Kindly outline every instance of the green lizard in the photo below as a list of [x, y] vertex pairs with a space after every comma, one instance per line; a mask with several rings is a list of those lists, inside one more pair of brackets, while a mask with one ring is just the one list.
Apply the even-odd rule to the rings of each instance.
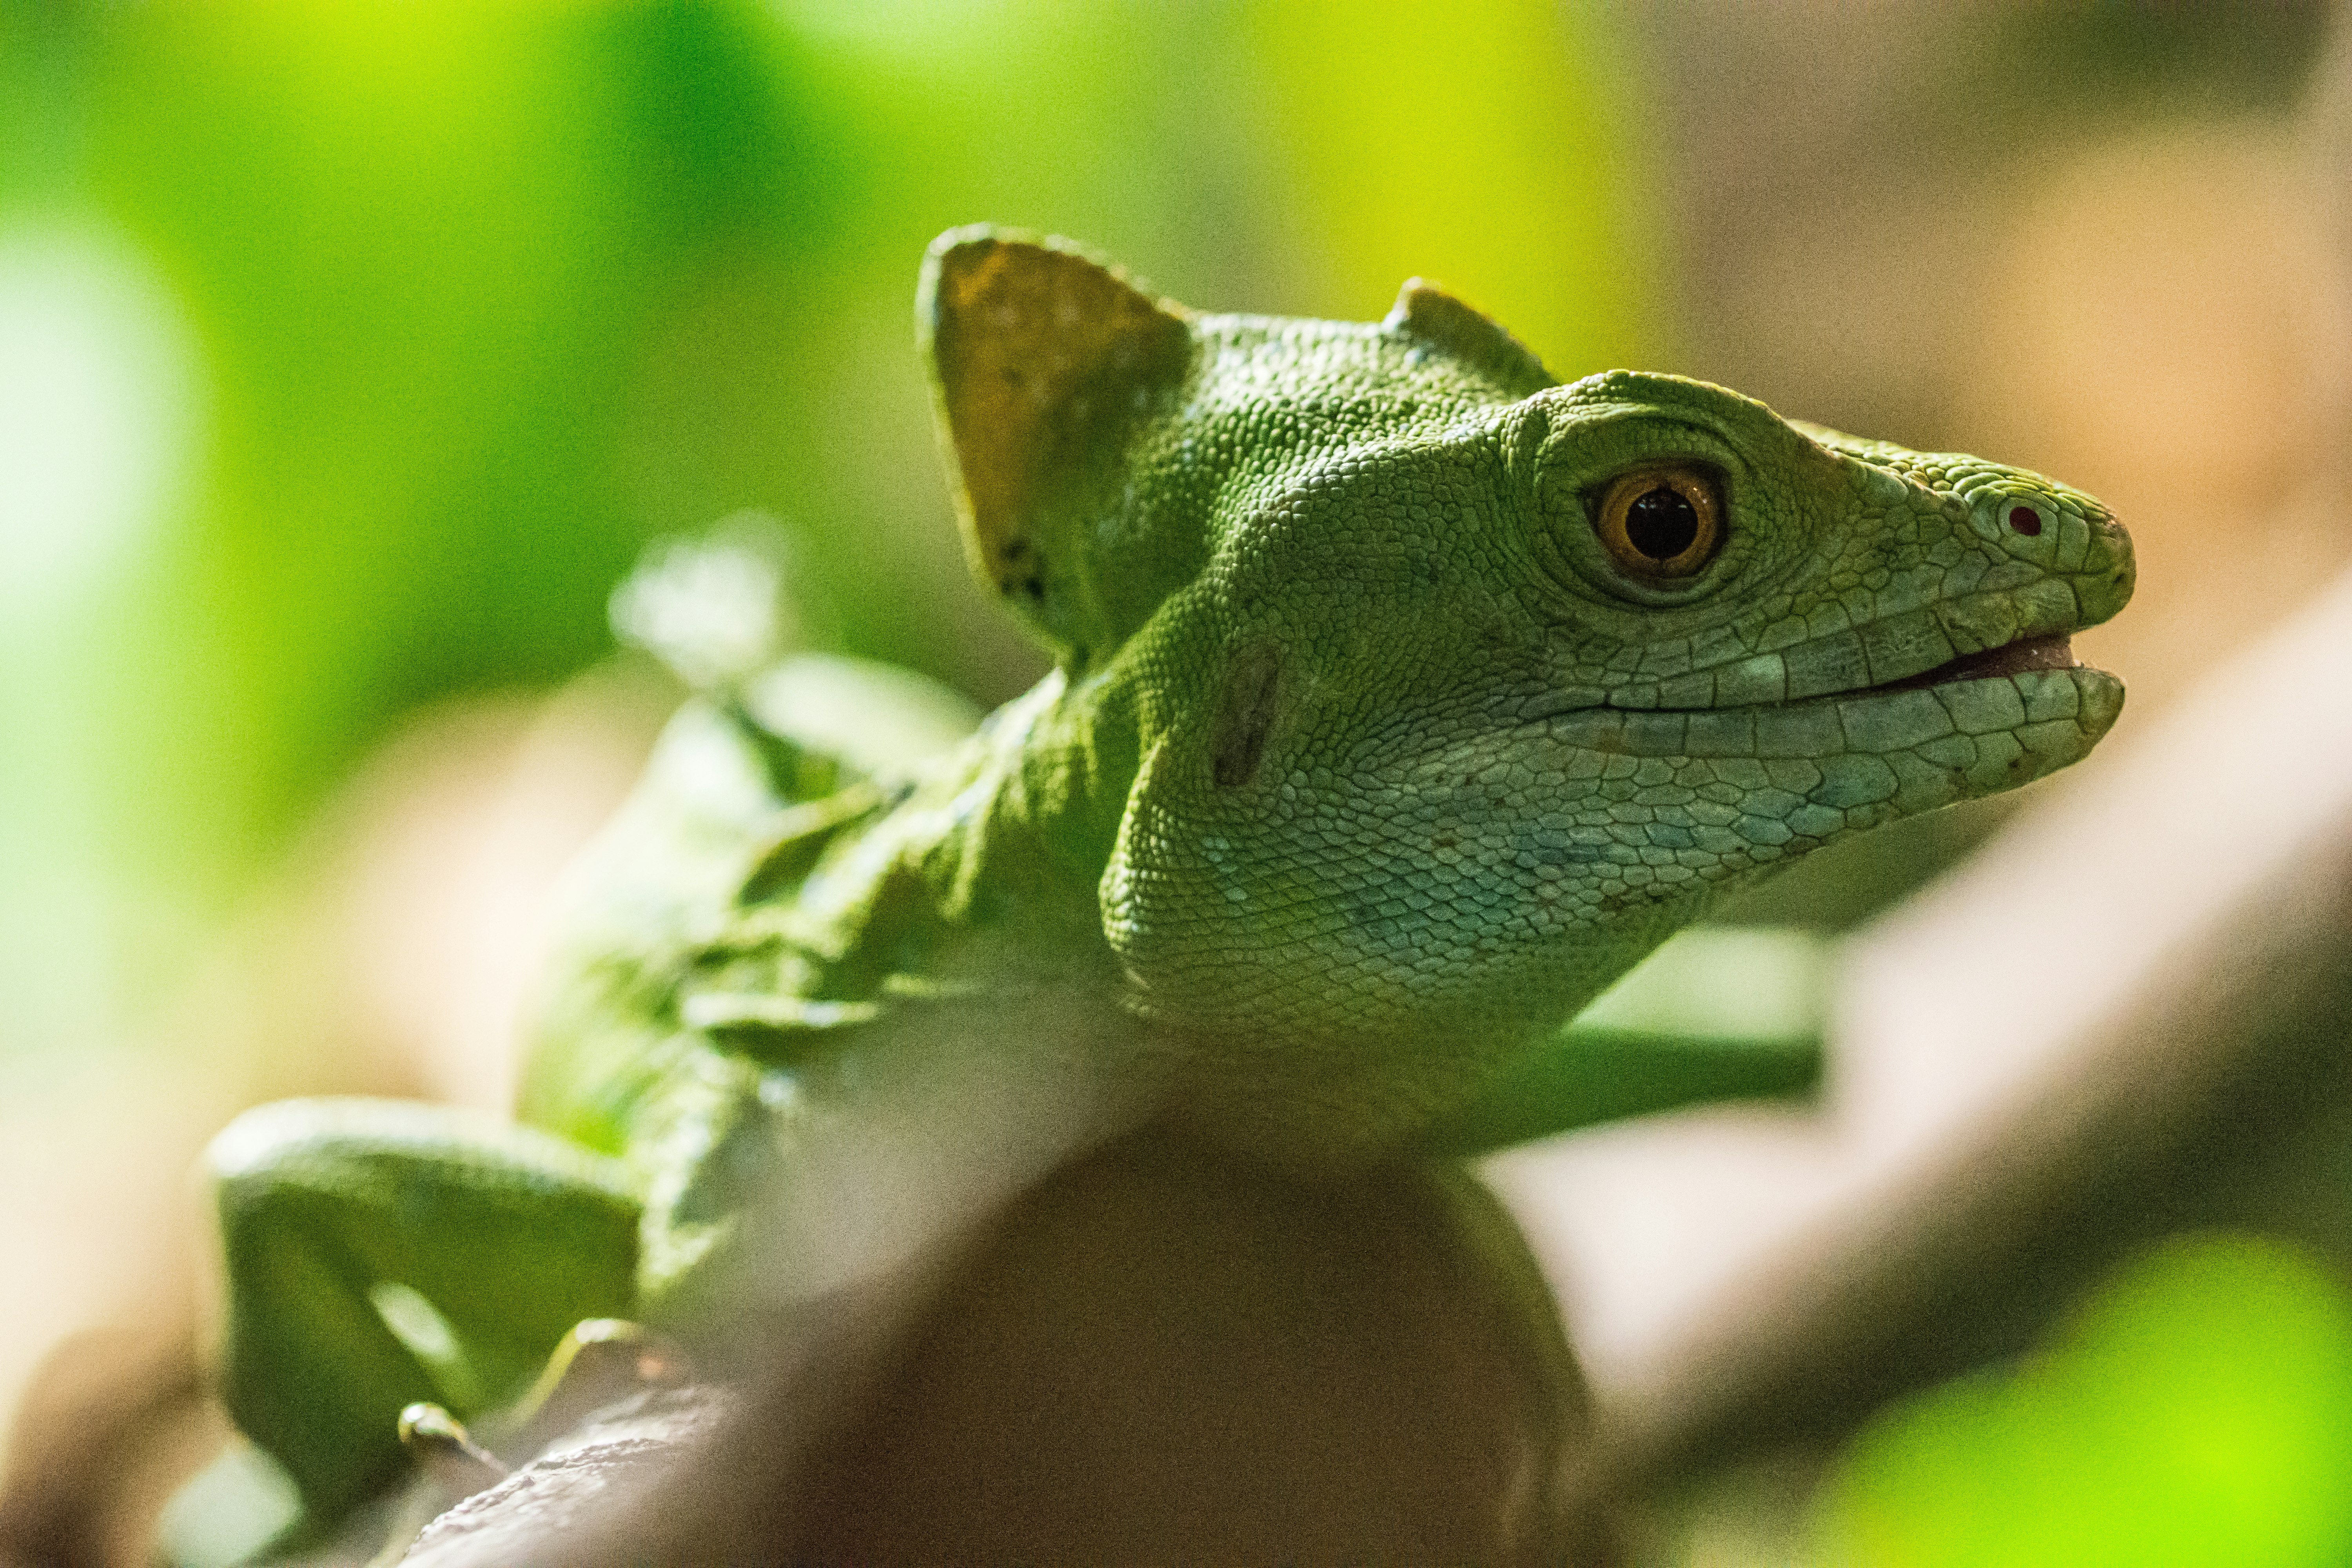
[[[513, 1126], [384, 1101], [296, 1101], [247, 1113], [212, 1150], [228, 1272], [225, 1395], [238, 1424], [290, 1470], [313, 1517], [330, 1519], [398, 1471], [395, 1416], [413, 1400], [473, 1413], [510, 1394], [580, 1320], [642, 1316], [700, 1345], [747, 1300], [785, 1310], [908, 1259], [1082, 1148], [1157, 1120], [1256, 1157], [1332, 1173], [1372, 1160], [1446, 1156], [1591, 1119], [1597, 1070], [1562, 1023], [1728, 887], [1873, 825], [2024, 783], [2084, 756], [2116, 717], [2120, 683], [2072, 661], [2067, 636], [2117, 612], [2133, 584], [2128, 538], [2092, 498], [2021, 469], [1844, 437], [1698, 381], [1617, 370], [1561, 384], [1495, 322], [1418, 280], [1378, 324], [1192, 313], [1066, 242], [978, 228], [944, 235], [927, 258], [918, 311], [973, 569], [1054, 653], [1054, 672], [969, 734], [905, 677], [836, 661], [722, 688], [683, 710], [590, 866]], [[790, 690], [817, 679], [862, 715], [845, 739], [805, 723]]]

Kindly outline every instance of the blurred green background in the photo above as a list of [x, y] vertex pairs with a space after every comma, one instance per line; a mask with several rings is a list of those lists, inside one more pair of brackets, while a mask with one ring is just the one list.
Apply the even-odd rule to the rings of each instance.
[[[2143, 599], [2102, 647], [2144, 709], [2276, 613], [2283, 575], [2316, 582], [2350, 552], [2337, 510], [2298, 500], [2293, 454], [2343, 437], [2313, 387], [2345, 313], [2341, 235], [2308, 180], [2329, 146], [2331, 10], [2320, 5], [1591, 5], [1540, 0], [1277, 0], [1160, 5], [998, 0], [600, 5], [507, 0], [114, 5], [0, 2], [0, 1111], [69, 1128], [142, 1128], [155, 1164], [123, 1211], [184, 1219], [167, 1191], [217, 1110], [132, 1111], [215, 1071], [224, 931], [244, 931], [233, 1010], [267, 990], [289, 874], [355, 769], [438, 703], [549, 690], [610, 655], [605, 597], [647, 542], [756, 510], [786, 531], [809, 640], [916, 667], [994, 702], [1042, 666], [964, 580], [912, 342], [910, 300], [920, 249], [942, 227], [985, 218], [1080, 237], [1199, 307], [1370, 319], [1412, 274], [1433, 276], [1507, 323], [1564, 377], [1626, 363], [1706, 374], [1827, 423], [2048, 467], [2118, 504], [2142, 542]], [[2335, 1268], [2248, 1243], [2169, 1253], [2114, 1287], [2043, 1370], [1948, 1392], [1866, 1432], [1814, 1511], [1674, 1535], [1678, 1560], [1763, 1562], [1800, 1516], [1804, 1552], [1857, 1563], [2078, 1562], [2082, 1520], [2185, 1506], [2250, 1520], [2346, 1486], [2352, 1353]], [[1985, 831], [1993, 812], [1940, 817], [1780, 884], [1753, 912], [1840, 928], [1911, 888]], [[47, 1342], [135, 1294], [136, 1266], [85, 1268], [61, 1245], [44, 1283], [0, 1299], [0, 1322], [30, 1350], [0, 1363], [0, 1408]], [[309, 1024], [269, 1088], [381, 1086], [335, 1054], [371, 1027], [334, 994], [294, 1009]], [[2352, 1528], [2332, 1502], [2263, 1552], [2097, 1561], [2336, 1562], [2352, 1552]], [[72, 1174], [64, 1133], [0, 1163], [0, 1186], [72, 1194], [128, 1176]], [[2201, 1493], [2165, 1467], [2200, 1441], [2246, 1472]], [[2048, 1550], [1944, 1517], [2043, 1511]]]

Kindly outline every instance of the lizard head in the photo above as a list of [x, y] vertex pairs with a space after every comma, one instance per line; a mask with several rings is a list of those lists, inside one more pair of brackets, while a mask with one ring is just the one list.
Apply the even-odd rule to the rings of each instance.
[[[1570, 1016], [1723, 889], [1874, 825], [2025, 783], [2083, 757], [2117, 716], [2121, 683], [2074, 662], [2066, 638], [2119, 610], [2133, 584], [2128, 537], [2091, 497], [2032, 473], [1964, 456], [1915, 452], [1788, 420], [1735, 392], [1675, 376], [1614, 371], [1559, 385], [1494, 322], [1418, 282], [1377, 325], [1181, 313], [1072, 251], [1037, 246], [1040, 272], [1078, 268], [1127, 313], [1105, 317], [1131, 346], [1117, 366], [1097, 346], [1092, 409], [1024, 458], [1034, 502], [1014, 511], [1042, 587], [1008, 593], [1058, 637], [1073, 700], [1095, 703], [1101, 752], [1131, 760], [1102, 809], [1101, 921], [1140, 1010], [1207, 1064], [1221, 1123], [1259, 1115], [1286, 1142], [1326, 1123], [1371, 1143], [1438, 1112]], [[968, 443], [948, 398], [951, 452]]]

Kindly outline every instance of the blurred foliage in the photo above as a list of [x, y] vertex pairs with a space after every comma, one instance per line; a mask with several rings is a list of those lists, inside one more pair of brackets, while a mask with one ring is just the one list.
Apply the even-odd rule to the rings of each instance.
[[[146, 636], [126, 641], [114, 722], [156, 761], [142, 788], [226, 805], [232, 851], [250, 852], [391, 716], [425, 698], [489, 680], [550, 680], [602, 649], [599, 603], [646, 531], [613, 469], [630, 357], [656, 304], [716, 246], [786, 242], [829, 226], [822, 164], [792, 153], [825, 142], [794, 120], [813, 101], [800, 61], [762, 58], [745, 19], [722, 10], [293, 5], [117, 13], [93, 30], [91, 179], [102, 200], [154, 250], [207, 350], [215, 394], [213, 463], [194, 512], [142, 564]], [[164, 649], [183, 663], [171, 689], [140, 678]]]
[[2341, 1563], [2352, 1551], [2352, 1293], [2316, 1258], [2282, 1241], [2210, 1235], [2173, 1241], [2124, 1267], [2059, 1327], [2043, 1351], [2012, 1372], [1968, 1376], [1884, 1412], [1852, 1443], [1822, 1492], [1821, 1562], [1885, 1568], [2080, 1568], [2208, 1564], [2265, 1568]]
[[[73, 970], [80, 994], [118, 994], [132, 973], [172, 972], [172, 931], [198, 931], [277, 850], [308, 805], [405, 710], [456, 692], [558, 679], [605, 651], [604, 596], [646, 541], [756, 508], [795, 531], [808, 624], [844, 650], [902, 660], [1001, 700], [1040, 667], [962, 581], [908, 320], [920, 247], [947, 226], [987, 218], [1078, 235], [1202, 306], [1373, 318], [1408, 274], [1439, 276], [1495, 310], [1569, 371], [1636, 358], [1646, 274], [1616, 261], [1643, 222], [1609, 84], [1622, 79], [1601, 18], [1536, 0], [1365, 0], [1190, 6], [965, 0], [950, 4], [289, 3], [8, 6], [0, 18], [0, 256], [40, 248], [24, 310], [46, 321], [85, 275], [124, 279], [91, 306], [133, 384], [171, 388], [161, 423], [129, 406], [35, 410], [5, 453], [87, 476], [126, 441], [161, 449], [114, 551], [47, 601], [41, 637], [0, 637], [0, 854], [18, 861], [0, 925], [55, 948], [65, 889], [87, 892], [112, 957], [99, 964], [25, 959], [28, 979]], [[0, 485], [0, 540], [18, 561], [85, 520]], [[16, 397], [37, 405], [61, 371], [25, 360]]]

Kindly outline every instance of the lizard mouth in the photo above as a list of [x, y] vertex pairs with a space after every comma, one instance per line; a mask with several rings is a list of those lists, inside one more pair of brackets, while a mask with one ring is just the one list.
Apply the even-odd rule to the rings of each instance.
[[[1971, 737], [2009, 731], [2038, 762], [2027, 775], [2003, 763], [1999, 779], [1973, 791], [1988, 794], [2075, 760], [2111, 722], [2122, 702], [2121, 682], [2074, 659], [2069, 630], [2040, 633], [1950, 659], [1903, 678], [1777, 700], [1725, 703], [1706, 710], [1574, 708], [1529, 717], [1554, 739], [1610, 756], [1654, 757], [1826, 758], [1843, 754], [1914, 751], [1961, 731]], [[2014, 684], [2014, 694], [2000, 693], [1995, 685]]]
[[2020, 639], [1996, 647], [1959, 657], [1916, 675], [1862, 689], [1870, 692], [1891, 692], [1919, 689], [1961, 680], [2012, 675], [2025, 671], [2066, 669], [2079, 668], [2071, 647], [2071, 634], [2060, 633]]

